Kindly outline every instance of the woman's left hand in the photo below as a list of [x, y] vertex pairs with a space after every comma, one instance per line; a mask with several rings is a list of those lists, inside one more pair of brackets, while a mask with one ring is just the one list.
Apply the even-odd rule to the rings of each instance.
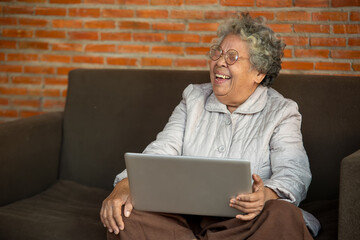
[[266, 201], [272, 199], [277, 199], [278, 197], [276, 193], [270, 189], [264, 186], [263, 182], [259, 175], [253, 174], [252, 177], [254, 181], [252, 187], [253, 192], [248, 194], [241, 194], [230, 200], [230, 206], [245, 213], [245, 215], [240, 214], [235, 217], [241, 220], [248, 221], [253, 219], [260, 214], [264, 206]]

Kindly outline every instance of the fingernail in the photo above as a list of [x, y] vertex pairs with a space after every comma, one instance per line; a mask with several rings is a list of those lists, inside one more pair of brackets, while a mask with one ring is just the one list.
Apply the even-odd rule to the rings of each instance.
[[129, 217], [130, 213], [129, 211], [126, 211], [125, 214], [126, 217]]
[[108, 230], [111, 234], [113, 231], [112, 229], [108, 229]]

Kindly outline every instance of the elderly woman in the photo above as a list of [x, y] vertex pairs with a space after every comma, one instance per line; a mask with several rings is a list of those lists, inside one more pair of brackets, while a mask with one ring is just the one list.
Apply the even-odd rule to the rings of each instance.
[[[126, 170], [116, 177], [114, 191], [104, 200], [100, 214], [103, 225], [109, 229], [108, 239], [122, 239], [288, 239], [312, 239], [304, 220], [302, 212], [297, 206], [305, 197], [311, 180], [308, 158], [304, 149], [300, 130], [301, 118], [296, 103], [285, 98], [269, 86], [278, 75], [281, 68], [281, 59], [285, 44], [276, 38], [274, 32], [259, 19], [252, 19], [249, 15], [243, 13], [240, 17], [229, 19], [219, 27], [218, 37], [209, 52], [210, 62], [210, 83], [199, 85], [190, 85], [183, 91], [183, 99], [175, 109], [163, 131], [157, 135], [157, 139], [146, 148], [144, 153], [174, 155], [205, 156], [221, 158], [231, 158], [248, 159], [251, 163], [253, 182], [253, 192], [249, 194], [241, 194], [230, 200], [229, 205], [245, 213], [234, 218], [225, 218], [142, 212], [133, 209]], [[313, 216], [306, 213], [306, 221]], [[315, 224], [317, 219], [311, 219]]]

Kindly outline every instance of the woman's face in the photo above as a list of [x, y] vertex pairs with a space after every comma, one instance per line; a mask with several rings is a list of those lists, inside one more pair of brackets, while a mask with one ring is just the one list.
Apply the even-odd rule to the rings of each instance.
[[[239, 36], [233, 35], [227, 35], [220, 44], [220, 46], [223, 51], [223, 55], [216, 61], [210, 60], [210, 77], [214, 94], [220, 102], [226, 105], [231, 113], [240, 105], [247, 100], [247, 99], [255, 90], [265, 76], [264, 74], [259, 74], [257, 70], [252, 69], [249, 59], [249, 50], [246, 42], [242, 40]], [[234, 64], [230, 65], [227, 64], [224, 58], [225, 53], [231, 49], [237, 50], [239, 58]]]

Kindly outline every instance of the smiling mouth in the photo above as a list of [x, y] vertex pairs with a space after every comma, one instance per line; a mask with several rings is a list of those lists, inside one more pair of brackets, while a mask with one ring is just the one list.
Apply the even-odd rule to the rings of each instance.
[[215, 74], [215, 83], [217, 84], [221, 84], [225, 82], [230, 79], [231, 79], [231, 77], [226, 75], [219, 74]]

